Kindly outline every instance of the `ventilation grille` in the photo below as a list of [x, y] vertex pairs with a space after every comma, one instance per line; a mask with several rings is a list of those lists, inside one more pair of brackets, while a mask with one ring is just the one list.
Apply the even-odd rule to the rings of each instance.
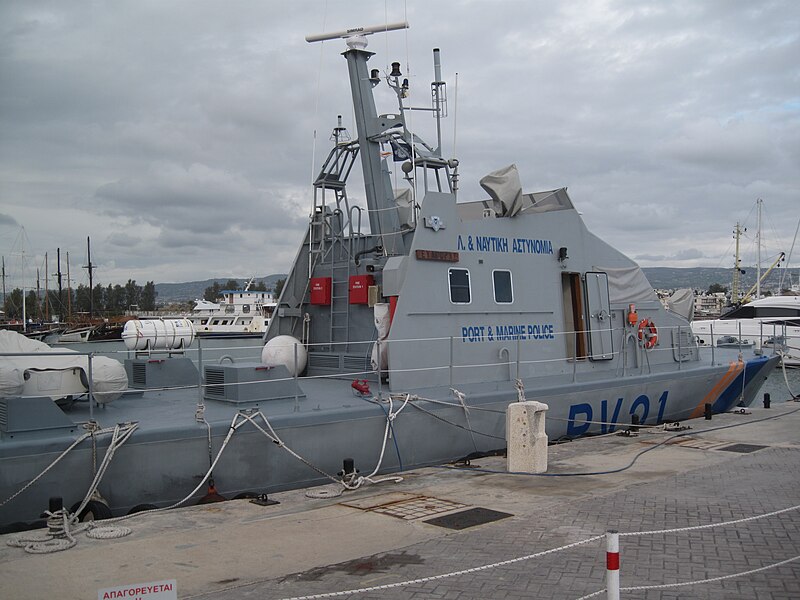
[[132, 384], [134, 387], [145, 388], [147, 387], [147, 376], [146, 363], [140, 362], [133, 362], [132, 365]]
[[343, 358], [343, 367], [346, 372], [367, 372], [371, 371], [366, 359], [364, 357], [358, 356], [345, 355]]
[[8, 427], [8, 410], [7, 401], [4, 399], [0, 399], [0, 430], [7, 431]]
[[210, 367], [206, 367], [205, 371], [206, 387], [206, 395], [222, 398], [224, 397], [225, 389], [225, 377], [224, 370]]
[[331, 354], [327, 354], [309, 353], [309, 364], [311, 367], [328, 369], [339, 370], [339, 355]]

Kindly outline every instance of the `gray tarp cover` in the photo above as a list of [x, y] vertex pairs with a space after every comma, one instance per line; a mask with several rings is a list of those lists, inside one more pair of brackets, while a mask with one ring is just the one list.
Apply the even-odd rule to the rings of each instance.
[[694, 305], [694, 294], [692, 289], [678, 289], [668, 298], [668, 310], [685, 318], [688, 320], [692, 320]]
[[636, 266], [621, 268], [610, 268], [594, 265], [593, 270], [607, 273], [608, 277], [609, 297], [610, 303], [631, 303], [651, 301], [658, 301], [656, 294], [640, 267]]
[[522, 209], [523, 204], [521, 183], [516, 165], [513, 164], [492, 172], [480, 179], [480, 185], [487, 192], [494, 202], [494, 210], [499, 216], [512, 217]]
[[[24, 372], [29, 369], [42, 370], [63, 370], [78, 368], [88, 374], [88, 357], [84, 355], [68, 356], [47, 356], [51, 352], [74, 352], [67, 349], [54, 349], [44, 343], [31, 339], [12, 331], [0, 330], [0, 353], [30, 353], [30, 356], [0, 357], [0, 396], [14, 396], [22, 394]], [[98, 402], [109, 401], [118, 397], [129, 386], [124, 366], [118, 361], [108, 357], [92, 357], [93, 386]]]

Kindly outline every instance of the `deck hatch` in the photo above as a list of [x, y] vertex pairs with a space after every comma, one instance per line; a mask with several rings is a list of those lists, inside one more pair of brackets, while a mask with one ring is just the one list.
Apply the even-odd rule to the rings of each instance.
[[475, 507], [461, 511], [428, 519], [424, 523], [455, 530], [460, 530], [504, 519], [514, 515], [481, 507]]
[[767, 446], [761, 445], [740, 443], [736, 443], [731, 445], [719, 448], [717, 449], [719, 450], [738, 453], [751, 453], [762, 449], [767, 448]]
[[367, 511], [380, 513], [405, 520], [416, 520], [451, 511], [467, 508], [467, 505], [458, 502], [421, 495], [399, 492], [358, 499], [340, 503], [343, 505]]

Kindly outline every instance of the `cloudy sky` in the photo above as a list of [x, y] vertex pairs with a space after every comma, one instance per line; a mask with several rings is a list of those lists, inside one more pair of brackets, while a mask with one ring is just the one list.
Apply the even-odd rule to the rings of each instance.
[[[800, 5], [797, 1], [578, 1], [524, 0], [439, 2], [211, 0], [24, 1], [0, 0], [0, 245], [11, 285], [18, 285], [22, 248], [29, 279], [49, 254], [53, 273], [56, 248], [69, 253], [73, 281], [85, 283], [86, 238], [90, 235], [97, 282], [106, 283], [184, 281], [286, 272], [301, 241], [311, 200], [310, 180], [326, 154], [337, 113], [353, 129], [342, 41], [306, 44], [304, 35], [408, 19], [412, 29], [370, 37], [371, 67], [383, 69], [397, 59], [411, 82], [414, 106], [429, 103], [433, 47], [441, 47], [444, 79], [448, 80], [449, 116], [445, 123], [445, 152], [461, 162], [461, 200], [483, 199], [477, 180], [491, 170], [516, 162], [526, 192], [565, 186], [591, 229], [645, 266], [727, 266], [732, 263], [732, 228], [738, 219], [749, 227], [742, 248], [754, 258], [755, 201], [764, 199], [764, 257], [789, 249], [800, 217]], [[432, 119], [416, 112], [414, 128], [432, 141]], [[393, 112], [396, 105], [380, 86], [378, 112]], [[800, 265], [800, 247], [791, 264]]]

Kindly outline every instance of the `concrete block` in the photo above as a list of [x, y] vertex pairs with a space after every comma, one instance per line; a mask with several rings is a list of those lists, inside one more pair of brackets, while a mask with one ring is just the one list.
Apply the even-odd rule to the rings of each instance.
[[506, 417], [507, 461], [507, 470], [515, 472], [542, 473], [547, 471], [548, 445], [548, 439], [545, 430], [545, 416], [549, 405], [534, 401], [527, 401], [508, 404]]

